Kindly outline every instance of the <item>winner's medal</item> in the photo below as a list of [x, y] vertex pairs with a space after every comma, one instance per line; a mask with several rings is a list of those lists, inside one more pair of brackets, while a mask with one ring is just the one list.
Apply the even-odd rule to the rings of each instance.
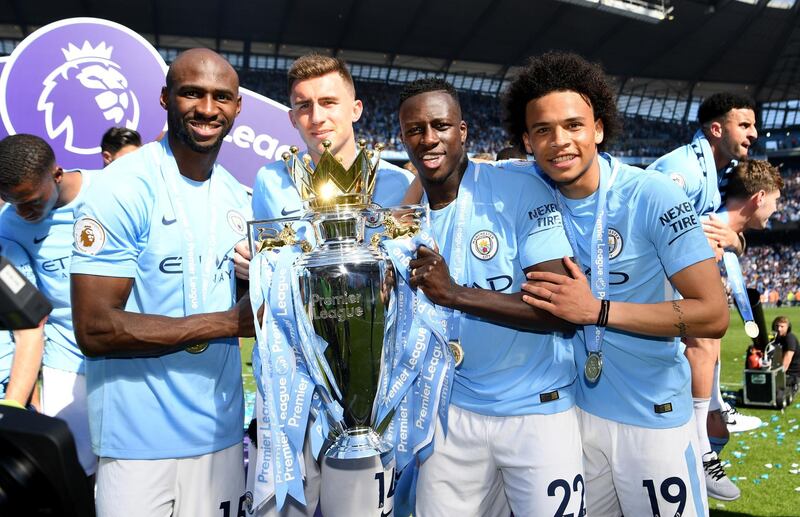
[[452, 340], [448, 342], [448, 346], [450, 350], [453, 355], [455, 363], [455, 367], [459, 367], [463, 360], [464, 354], [463, 349], [458, 340]]
[[595, 383], [599, 380], [602, 370], [602, 355], [598, 352], [590, 352], [585, 364], [584, 373], [587, 380], [591, 383]]
[[208, 342], [203, 342], [205, 343], [200, 343], [188, 346], [184, 349], [188, 352], [194, 354], [199, 354], [205, 351], [208, 347]]
[[[601, 351], [608, 319], [609, 301], [608, 297], [609, 275], [609, 229], [607, 219], [607, 195], [615, 181], [619, 170], [619, 162], [603, 152], [602, 158], [595, 213], [590, 250], [591, 291], [593, 296], [602, 302], [596, 325], [584, 325], [583, 330], [588, 357], [584, 366], [584, 376], [589, 383], [597, 383], [602, 372], [602, 358]], [[564, 207], [563, 195], [556, 189], [556, 202], [564, 220], [564, 228], [573, 250], [579, 250], [578, 239], [575, 233], [574, 222], [570, 211]], [[606, 159], [611, 167], [610, 177], [604, 172]]]
[[753, 321], [746, 321], [744, 325], [744, 329], [747, 336], [753, 339], [759, 336], [759, 329], [757, 324]]

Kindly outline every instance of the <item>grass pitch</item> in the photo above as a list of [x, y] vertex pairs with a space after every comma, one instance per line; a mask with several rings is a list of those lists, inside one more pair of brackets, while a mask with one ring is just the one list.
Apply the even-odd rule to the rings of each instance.
[[[763, 423], [761, 428], [751, 432], [732, 434], [729, 442], [721, 454], [721, 460], [731, 463], [726, 469], [728, 475], [741, 490], [742, 496], [738, 501], [726, 502], [708, 499], [712, 517], [766, 516], [777, 517], [800, 517], [800, 396], [796, 398], [784, 411], [765, 408], [737, 407], [740, 413], [760, 417]], [[742, 388], [745, 353], [750, 340], [745, 336], [741, 320], [735, 310], [731, 315], [731, 324], [722, 344], [722, 360], [721, 381], [723, 392], [732, 394]], [[800, 328], [800, 307], [765, 309], [765, 319], [768, 327], [777, 315], [786, 315], [794, 324], [795, 329]]]

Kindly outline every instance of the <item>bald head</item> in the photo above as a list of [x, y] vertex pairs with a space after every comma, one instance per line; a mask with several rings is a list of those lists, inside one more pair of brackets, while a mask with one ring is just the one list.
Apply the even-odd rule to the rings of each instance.
[[169, 92], [172, 89], [177, 79], [187, 73], [202, 69], [212, 72], [220, 81], [227, 82], [233, 77], [238, 92], [239, 81], [237, 73], [227, 60], [212, 50], [205, 48], [194, 48], [185, 51], [179, 54], [170, 66], [166, 76], [166, 87]]
[[208, 49], [198, 48], [185, 51], [178, 56], [170, 67], [166, 79], [166, 85], [162, 90], [160, 99], [162, 107], [167, 110], [169, 137], [173, 152], [184, 145], [194, 153], [207, 154], [211, 153], [215, 159], [224, 137], [230, 130], [241, 107], [241, 98], [239, 91], [238, 75], [231, 65], [220, 55]]

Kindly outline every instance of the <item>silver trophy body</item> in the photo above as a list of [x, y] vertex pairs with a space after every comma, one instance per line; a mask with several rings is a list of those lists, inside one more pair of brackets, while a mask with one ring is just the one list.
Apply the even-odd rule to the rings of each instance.
[[[303, 252], [293, 265], [297, 277], [302, 310], [319, 338], [325, 342], [323, 356], [328, 368], [321, 368], [326, 386], [319, 392], [323, 398], [332, 397], [343, 408], [341, 421], [327, 413], [317, 418], [327, 418], [331, 430], [320, 464], [322, 477], [320, 503], [325, 517], [387, 515], [392, 512], [395, 481], [392, 446], [381, 437], [395, 414], [391, 411], [376, 422], [379, 391], [391, 374], [386, 368], [394, 363], [394, 346], [384, 347], [384, 343], [395, 344], [397, 292], [393, 264], [378, 247], [380, 236], [395, 238], [412, 236], [419, 230], [421, 219], [427, 219], [427, 210], [421, 206], [374, 210], [370, 208], [379, 156], [366, 151], [364, 143], [359, 142], [360, 151], [353, 165], [347, 171], [328, 151], [330, 142], [322, 142], [326, 150], [312, 171], [310, 162], [300, 157], [296, 148], [284, 155], [288, 170], [306, 207], [304, 214], [298, 218], [250, 222], [251, 246], [255, 254], [263, 250], [299, 244]], [[310, 224], [314, 228], [315, 246], [297, 237], [300, 226]], [[372, 236], [372, 242], [364, 241], [367, 220], [375, 227], [382, 226], [383, 233]], [[319, 355], [304, 360], [322, 362]]]
[[327, 344], [324, 354], [342, 398], [331, 391], [343, 409], [344, 427], [334, 425], [333, 443], [325, 452], [326, 457], [342, 459], [364, 458], [389, 452], [392, 447], [380, 438], [382, 423], [373, 421], [375, 401], [381, 376], [385, 337], [393, 341], [395, 330], [387, 317], [395, 292], [391, 263], [382, 252], [364, 243], [363, 237], [365, 215], [356, 211], [316, 214], [312, 220], [318, 244], [312, 251], [302, 256], [295, 265], [299, 280], [302, 303], [315, 331]]

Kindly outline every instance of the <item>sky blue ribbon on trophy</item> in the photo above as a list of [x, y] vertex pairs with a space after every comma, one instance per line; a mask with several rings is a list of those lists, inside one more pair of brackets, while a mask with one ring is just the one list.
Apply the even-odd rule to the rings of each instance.
[[[592, 247], [590, 251], [591, 261], [591, 288], [592, 294], [601, 300], [606, 299], [608, 295], [609, 277], [608, 265], [609, 261], [607, 212], [607, 201], [608, 193], [616, 179], [619, 169], [619, 162], [606, 153], [599, 153], [597, 157], [600, 173], [599, 185], [597, 195], [595, 218], [592, 237], [590, 241]], [[584, 325], [583, 329], [586, 349], [589, 353], [586, 365], [591, 365], [590, 361], [595, 361], [596, 375], [590, 374], [590, 369], [585, 367], [585, 375], [590, 382], [598, 382], [602, 365], [602, 349], [605, 327], [599, 327], [595, 325]], [[578, 261], [579, 242], [577, 238], [570, 213], [565, 207], [562, 194], [555, 188], [555, 196], [559, 210], [564, 220], [564, 226], [567, 237]], [[612, 168], [610, 177], [605, 173], [606, 165], [600, 160], [607, 160]]]
[[452, 382], [453, 373], [452, 359], [446, 351], [446, 327], [447, 317], [440, 308], [432, 304], [421, 291], [414, 292], [410, 289], [408, 264], [419, 246], [424, 245], [433, 249], [435, 244], [427, 228], [423, 227], [419, 233], [410, 239], [383, 240], [381, 244], [395, 267], [398, 290], [396, 350], [390, 360], [392, 374], [385, 382], [381, 382], [376, 405], [376, 422], [380, 422], [394, 410], [392, 421], [384, 435], [385, 439], [394, 445], [397, 469], [401, 470], [413, 460], [416, 453], [432, 442], [435, 428], [435, 416], [439, 411], [443, 386]]
[[[259, 444], [270, 444], [260, 448], [256, 465], [260, 470], [256, 475], [254, 506], [258, 509], [274, 492], [277, 508], [281, 509], [288, 494], [305, 505], [301, 459], [306, 426], [314, 387], [303, 362], [295, 353], [299, 336], [293, 322], [295, 314], [292, 292], [292, 265], [300, 252], [297, 248], [286, 247], [260, 253], [251, 261], [250, 273], [251, 285], [251, 303], [254, 314], [257, 340], [254, 350], [253, 369], [263, 407], [258, 424]], [[263, 321], [258, 322], [257, 311], [264, 304]]]
[[745, 331], [748, 337], [754, 338], [758, 337], [759, 333], [758, 325], [754, 321], [753, 311], [745, 287], [743, 276], [738, 258], [735, 253], [726, 251], [723, 255], [723, 262], [727, 275], [732, 294], [735, 302], [741, 314], [744, 324]]
[[295, 299], [293, 295], [295, 278], [292, 265], [300, 253], [298, 247], [284, 249], [280, 252], [270, 291], [270, 305], [276, 326], [276, 331], [281, 333], [282, 342], [290, 346], [279, 349], [272, 348], [278, 383], [280, 404], [278, 410], [279, 423], [286, 433], [294, 451], [302, 451], [312, 397], [315, 387], [308, 373], [300, 346], [299, 333], [296, 314]]
[[263, 286], [271, 285], [274, 266], [261, 254], [254, 256], [250, 266], [251, 306], [253, 312], [256, 341], [253, 351], [252, 365], [259, 401], [256, 405], [258, 448], [257, 457], [251, 459], [250, 468], [257, 468], [253, 490], [253, 508], [258, 509], [275, 494], [275, 477], [272, 447], [275, 442], [272, 423], [277, 421], [271, 382], [262, 382], [264, 375], [271, 375], [271, 364], [268, 357], [269, 350], [262, 350], [266, 345], [265, 337], [267, 325], [267, 307], [264, 308], [265, 312], [264, 319], [259, 321], [257, 314], [265, 299]]
[[207, 248], [203, 255], [198, 253], [195, 226], [188, 216], [179, 182], [180, 172], [166, 136], [159, 146], [151, 147], [154, 157], [167, 188], [168, 197], [172, 206], [174, 215], [181, 229], [182, 269], [185, 315], [197, 314], [206, 312], [205, 302], [213, 277], [218, 239], [219, 210], [218, 193], [220, 177], [215, 172], [217, 165], [215, 164], [209, 179], [208, 194], [208, 203], [210, 208], [208, 227], [201, 227], [202, 232], [208, 231]]

